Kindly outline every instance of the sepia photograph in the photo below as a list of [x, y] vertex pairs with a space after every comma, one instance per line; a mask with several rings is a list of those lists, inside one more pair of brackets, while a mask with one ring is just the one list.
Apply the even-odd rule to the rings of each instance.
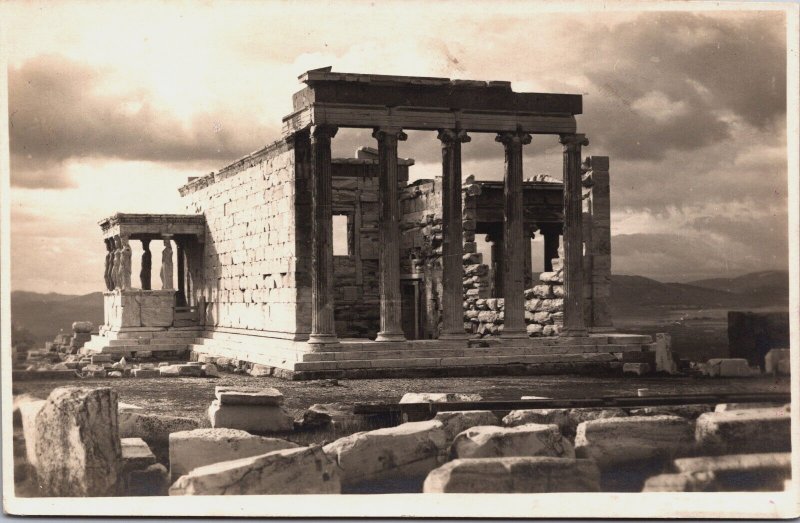
[[800, 193], [798, 124], [800, 4], [795, 2], [365, 1], [11, 1], [0, 6], [0, 116], [8, 119], [0, 137], [0, 343], [2, 382], [3, 509], [9, 515], [87, 516], [595, 518], [600, 517], [799, 518], [797, 414], [800, 388], [798, 261]]

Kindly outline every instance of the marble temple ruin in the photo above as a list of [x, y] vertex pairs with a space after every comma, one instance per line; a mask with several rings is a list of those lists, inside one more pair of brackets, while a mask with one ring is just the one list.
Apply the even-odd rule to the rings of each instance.
[[[569, 372], [617, 367], [652, 344], [648, 336], [614, 334], [608, 304], [611, 265], [610, 242], [609, 158], [602, 156], [581, 157], [588, 138], [577, 131], [576, 116], [582, 112], [581, 95], [513, 92], [510, 82], [337, 73], [325, 67], [299, 76], [305, 87], [293, 96], [293, 111], [284, 118], [281, 139], [213, 173], [193, 179], [179, 189], [187, 214], [173, 215], [116, 214], [100, 222], [107, 251], [104, 325], [83, 351], [122, 353], [150, 352], [207, 354], [260, 364], [270, 373], [298, 378]], [[505, 155], [503, 182], [462, 180], [461, 153], [475, 133], [492, 133]], [[398, 157], [398, 142], [407, 139], [404, 130], [430, 130], [442, 145], [442, 177], [408, 183], [413, 160]], [[524, 177], [523, 148], [540, 135], [557, 135], [563, 147], [563, 182], [546, 176]], [[372, 128], [376, 147], [361, 147], [354, 158], [331, 158], [331, 143], [340, 128]], [[535, 234], [544, 237], [544, 272], [533, 282], [530, 241]], [[140, 281], [131, 277], [131, 251], [141, 243]], [[477, 250], [476, 234], [491, 244], [491, 264]], [[347, 244], [334, 253], [334, 222], [341, 228]]]

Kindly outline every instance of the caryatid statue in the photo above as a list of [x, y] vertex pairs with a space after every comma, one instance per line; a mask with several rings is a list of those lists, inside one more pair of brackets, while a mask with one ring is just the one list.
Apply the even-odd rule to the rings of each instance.
[[107, 237], [104, 241], [107, 251], [105, 258], [105, 262], [104, 279], [106, 287], [108, 291], [113, 291], [114, 285], [112, 274], [114, 254], [113, 240]]
[[110, 275], [113, 283], [114, 289], [118, 289], [122, 287], [121, 270], [121, 262], [122, 244], [121, 239], [118, 235], [113, 238], [114, 249], [113, 254], [113, 262]]
[[150, 239], [143, 239], [141, 240], [143, 251], [141, 261], [140, 280], [142, 290], [151, 290], [151, 279], [152, 257], [149, 247]]
[[164, 247], [162, 253], [162, 264], [160, 273], [162, 284], [162, 289], [173, 289], [173, 263], [172, 258], [173, 252], [171, 246], [170, 238], [164, 238]]
[[127, 237], [121, 240], [122, 244], [121, 261], [121, 280], [122, 282], [121, 287], [123, 290], [127, 290], [131, 288], [132, 253]]

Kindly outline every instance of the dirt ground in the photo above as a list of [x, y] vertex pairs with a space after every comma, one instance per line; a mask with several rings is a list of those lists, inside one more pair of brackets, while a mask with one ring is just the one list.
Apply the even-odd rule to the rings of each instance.
[[477, 393], [487, 400], [515, 400], [524, 395], [557, 398], [587, 398], [605, 396], [635, 396], [638, 388], [648, 388], [652, 394], [746, 393], [753, 392], [788, 392], [790, 387], [789, 377], [733, 378], [654, 377], [641, 378], [564, 375], [498, 377], [338, 380], [290, 381], [278, 378], [260, 377], [226, 373], [217, 378], [163, 378], [141, 379], [131, 378], [24, 381], [12, 384], [14, 395], [25, 393], [45, 399], [52, 389], [63, 386], [112, 387], [118, 392], [120, 402], [137, 405], [150, 412], [191, 417], [208, 422], [206, 410], [214, 397], [214, 389], [217, 385], [275, 387], [285, 395], [285, 408], [297, 417], [312, 404], [339, 402], [350, 404], [371, 403], [397, 403], [406, 392], [442, 392]]

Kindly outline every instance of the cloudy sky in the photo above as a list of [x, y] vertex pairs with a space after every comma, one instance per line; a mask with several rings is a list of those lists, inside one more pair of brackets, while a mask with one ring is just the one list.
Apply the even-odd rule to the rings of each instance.
[[[597, 11], [537, 12], [530, 3], [411, 3], [244, 2], [94, 3], [64, 2], [45, 4], [30, 2], [4, 4], [8, 55], [11, 164], [12, 289], [83, 294], [103, 289], [104, 248], [97, 220], [116, 212], [182, 212], [178, 188], [190, 176], [204, 175], [279, 138], [281, 117], [291, 112], [291, 94], [302, 87], [296, 77], [306, 70], [330, 65], [336, 71], [511, 81], [515, 91], [583, 93], [584, 111], [577, 123], [592, 143], [584, 153], [611, 156], [613, 271], [618, 274], [639, 274], [668, 282], [787, 268], [786, 70], [785, 19], [782, 11], [686, 12]], [[487, 179], [502, 178], [502, 147], [489, 135], [476, 135], [464, 148], [464, 173]], [[399, 154], [417, 159], [413, 177], [434, 177], [439, 169], [440, 149], [433, 133], [411, 132]], [[561, 150], [555, 137], [537, 136], [525, 152], [525, 176], [540, 173], [561, 177]], [[334, 141], [334, 155], [351, 156], [357, 146], [373, 144], [368, 132], [342, 130]]]

